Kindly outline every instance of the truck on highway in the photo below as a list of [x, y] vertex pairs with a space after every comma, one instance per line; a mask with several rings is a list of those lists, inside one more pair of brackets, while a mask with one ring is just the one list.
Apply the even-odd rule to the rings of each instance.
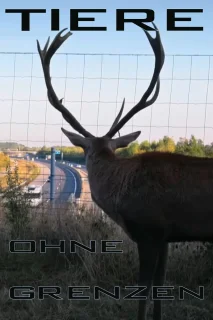
[[35, 207], [42, 203], [42, 188], [41, 186], [29, 185], [23, 188], [24, 196], [28, 199], [30, 200], [30, 206]]

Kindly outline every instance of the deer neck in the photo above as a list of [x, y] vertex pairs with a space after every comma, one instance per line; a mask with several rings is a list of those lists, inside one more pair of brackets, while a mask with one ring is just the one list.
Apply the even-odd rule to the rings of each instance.
[[87, 163], [88, 177], [92, 199], [107, 215], [125, 230], [127, 234], [131, 237], [126, 229], [124, 220], [121, 215], [121, 201], [120, 201], [122, 193], [125, 192], [125, 185], [123, 189], [124, 176], [123, 176], [121, 171], [120, 160], [114, 154], [114, 153], [107, 150], [99, 153], [88, 155], [86, 165]]
[[97, 152], [89, 153], [86, 158], [86, 165], [88, 173], [88, 176], [89, 180], [94, 180], [91, 178], [96, 178], [100, 177], [100, 175], [104, 176], [106, 171], [108, 171], [114, 167], [117, 159], [113, 152], [110, 151], [110, 150], [104, 149]]
[[113, 201], [108, 199], [112, 199], [111, 194], [115, 188], [121, 184], [118, 178], [116, 181], [116, 186], [113, 177], [119, 169], [118, 160], [112, 151], [108, 150], [102, 150], [99, 152], [95, 152], [87, 155], [86, 163], [88, 174], [88, 178], [90, 186], [91, 194], [95, 202], [103, 208], [103, 203]]

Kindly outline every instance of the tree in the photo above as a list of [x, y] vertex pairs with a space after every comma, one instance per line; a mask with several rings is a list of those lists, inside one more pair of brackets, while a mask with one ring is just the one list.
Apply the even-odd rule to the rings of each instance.
[[191, 140], [181, 138], [177, 144], [176, 146], [176, 150], [174, 150], [178, 153], [184, 154], [192, 156], [202, 157], [205, 156], [205, 147], [201, 139], [198, 139], [198, 140], [192, 135], [190, 139]]
[[173, 139], [167, 136], [164, 136], [164, 138], [160, 140], [159, 141], [158, 145], [156, 149], [156, 151], [167, 152], [175, 152], [175, 143]]
[[144, 141], [140, 143], [142, 144], [139, 145], [139, 149], [143, 151], [147, 151], [146, 152], [153, 150], [151, 148], [150, 142], [147, 140]]
[[204, 152], [206, 157], [213, 157], [213, 143], [209, 144], [211, 145], [205, 145], [204, 148]]
[[129, 156], [134, 156], [132, 155], [138, 154], [140, 149], [139, 148], [139, 144], [138, 142], [134, 142], [130, 144], [128, 148], [128, 152]]

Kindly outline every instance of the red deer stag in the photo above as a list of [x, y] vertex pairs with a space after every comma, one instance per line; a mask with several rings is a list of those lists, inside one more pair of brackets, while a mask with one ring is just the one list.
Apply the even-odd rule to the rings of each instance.
[[[65, 107], [58, 98], [51, 83], [50, 68], [50, 61], [57, 50], [72, 33], [68, 32], [65, 36], [60, 36], [65, 29], [58, 33], [49, 47], [49, 40], [42, 51], [37, 40], [38, 49], [43, 69], [49, 100], [52, 106], [58, 110], [73, 129], [82, 135], [73, 133], [61, 128], [63, 132], [74, 145], [82, 147], [85, 154], [92, 199], [108, 216], [121, 226], [131, 239], [137, 243], [140, 263], [139, 272], [139, 286], [146, 286], [146, 297], [150, 293], [152, 285], [157, 286], [164, 286], [167, 256], [169, 242], [202, 241], [208, 241], [213, 240], [213, 226], [211, 222], [213, 215], [213, 159], [199, 158], [175, 154], [158, 152], [150, 152], [125, 159], [116, 157], [115, 150], [126, 146], [138, 138], [140, 131], [132, 133], [112, 139], [115, 134], [139, 111], [153, 104], [157, 99], [160, 88], [159, 74], [164, 63], [165, 56], [159, 32], [154, 24], [156, 31], [156, 37], [152, 38], [148, 32], [144, 30], [155, 55], [155, 65], [153, 75], [149, 86], [139, 102], [122, 118], [121, 117], [124, 107], [124, 100], [120, 110], [109, 131], [102, 137], [96, 137], [84, 129], [71, 113]], [[138, 320], [146, 320], [147, 300], [139, 300]], [[161, 320], [161, 300], [154, 300], [153, 320]], [[153, 92], [152, 98], [148, 99]]]

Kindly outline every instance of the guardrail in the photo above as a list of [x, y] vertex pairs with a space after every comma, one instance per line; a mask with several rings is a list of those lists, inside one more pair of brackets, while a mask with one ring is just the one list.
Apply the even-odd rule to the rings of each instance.
[[[88, 181], [88, 178], [86, 177], [82, 177], [78, 171], [75, 169], [77, 169], [80, 171], [82, 171], [87, 174], [86, 166], [84, 165], [79, 165], [79, 164], [68, 161], [57, 160], [55, 161], [61, 164], [69, 167], [74, 169], [79, 176], [81, 180], [81, 186], [83, 185], [84, 181]], [[76, 198], [74, 193], [72, 193], [68, 199], [69, 204], [70, 203], [74, 203], [79, 206], [84, 204], [84, 199], [81, 198], [81, 194], [80, 193], [80, 197]], [[106, 218], [104, 212], [96, 205], [92, 199], [90, 201], [90, 205], [93, 209], [93, 211], [100, 210], [101, 212], [102, 217], [105, 221]], [[46, 161], [50, 161], [49, 159]], [[81, 189], [82, 191], [82, 186]]]
[[[11, 190], [14, 190], [18, 188], [23, 186], [29, 182], [29, 179], [28, 179], [24, 181], [18, 185], [12, 188]], [[0, 193], [0, 198], [3, 197], [4, 193]]]
[[[16, 186], [10, 190], [14, 190], [18, 188], [19, 187], [21, 187], [25, 185], [28, 181], [25, 181], [23, 182], [17, 186]], [[0, 193], [0, 197], [1, 199], [4, 195], [4, 193]]]
[[[80, 181], [81, 187], [84, 180], [76, 169], [83, 169], [81, 170], [87, 172], [86, 167], [85, 165], [79, 165], [79, 164], [68, 161], [66, 161], [56, 160], [56, 162], [67, 166], [74, 169], [78, 176], [78, 178]], [[81, 193], [80, 191], [80, 196], [76, 198], [75, 194], [71, 194], [69, 198], [68, 197], [68, 202], [73, 203], [80, 204], [81, 202]], [[18, 186], [17, 186], [12, 189], [18, 188], [19, 186], [23, 186], [27, 184], [28, 182], [28, 180], [27, 180], [23, 182]], [[2, 195], [5, 193], [0, 193], [0, 198], [4, 196]], [[34, 160], [38, 160], [36, 161], [42, 160], [38, 158]], [[46, 161], [50, 161], [48, 158]], [[29, 160], [27, 161], [31, 161], [33, 160]], [[43, 160], [45, 161], [45, 159], [42, 159]]]
[[[57, 163], [67, 166], [75, 170], [76, 173], [80, 182], [80, 186], [81, 190], [80, 192], [80, 196], [78, 197], [75, 196], [75, 193], [71, 193], [67, 201], [69, 203], [75, 203], [78, 207], [88, 202], [88, 200], [82, 199], [81, 194], [82, 196], [82, 185], [89, 179], [86, 177], [82, 177], [79, 172], [80, 171], [81, 171], [86, 174], [87, 174], [86, 166], [75, 163], [68, 161], [66, 161], [56, 160]], [[101, 211], [102, 219], [103, 217], [105, 221], [105, 215], [103, 211], [90, 199], [89, 201], [91, 208], [92, 206], [94, 213], [97, 209]], [[37, 158], [39, 159], [34, 159], [38, 161], [41, 160], [50, 162], [49, 161], [51, 160], [47, 159], [41, 159]], [[20, 186], [26, 185], [28, 181], [27, 180], [20, 184]], [[2, 195], [4, 194], [0, 194], [0, 197], [4, 196]], [[19, 186], [15, 187], [16, 188]]]
[[[11, 189], [13, 190], [19, 188], [17, 187], [21, 187], [28, 184], [29, 183], [31, 178], [29, 178], [27, 179], [18, 185]], [[0, 192], [0, 198], [2, 198], [4, 194], [4, 191], [3, 193], [1, 192]], [[14, 163], [16, 164], [10, 168], [14, 168], [13, 169], [17, 166], [17, 163]], [[31, 161], [35, 161], [33, 160], [28, 160]], [[25, 161], [27, 161], [26, 159]], [[16, 159], [15, 161], [16, 162]]]
[[[72, 204], [73, 202], [79, 205], [83, 204], [82, 205], [86, 203], [87, 204], [89, 200], [90, 205], [89, 206], [92, 210], [94, 212], [98, 210], [100, 213], [103, 220], [104, 221], [110, 220], [105, 214], [103, 210], [99, 208], [95, 202], [90, 198], [90, 200], [86, 199], [76, 198], [71, 194], [69, 200]], [[61, 160], [62, 164], [70, 166], [76, 169], [77, 169], [82, 172], [87, 174], [86, 166], [84, 165], [75, 164], [71, 162], [66, 161], [62, 161]], [[89, 182], [88, 181], [88, 177], [82, 177], [81, 175], [82, 186], [85, 181]], [[79, 172], [77, 170], [75, 171]]]
[[77, 174], [80, 181], [81, 186], [79, 187], [81, 188], [80, 195], [79, 197], [76, 197], [74, 193], [71, 193], [70, 197], [68, 198], [68, 202], [71, 203], [75, 203], [76, 205], [80, 205], [81, 203], [82, 184], [83, 180], [81, 176], [77, 170], [75, 169], [82, 169], [83, 166], [85, 171], [86, 173], [86, 166], [84, 166], [72, 162], [66, 161], [57, 160], [55, 161], [61, 164], [69, 167], [73, 169], [74, 169]]

